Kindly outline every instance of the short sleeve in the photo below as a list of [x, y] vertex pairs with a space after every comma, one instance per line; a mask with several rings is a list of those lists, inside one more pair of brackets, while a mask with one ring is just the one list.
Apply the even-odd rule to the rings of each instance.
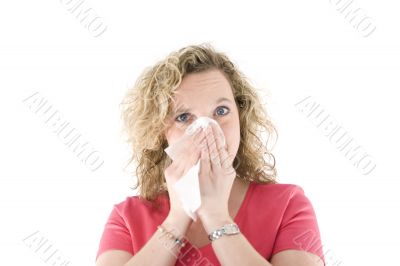
[[272, 253], [272, 255], [281, 251], [289, 249], [302, 250], [312, 253], [320, 257], [321, 260], [325, 263], [323, 254], [321, 237], [315, 213], [312, 205], [310, 201], [304, 193], [303, 189], [296, 185], [292, 185], [290, 191], [286, 209], [283, 215], [281, 224], [279, 228]]
[[100, 254], [107, 250], [123, 250], [134, 254], [131, 236], [130, 232], [124, 220], [115, 204], [112, 210], [104, 227], [104, 230], [101, 237], [98, 251], [96, 257], [96, 261]]

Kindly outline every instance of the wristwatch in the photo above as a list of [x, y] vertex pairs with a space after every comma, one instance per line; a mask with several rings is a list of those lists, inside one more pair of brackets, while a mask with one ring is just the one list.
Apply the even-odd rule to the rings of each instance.
[[213, 241], [223, 236], [224, 235], [232, 235], [239, 234], [240, 232], [239, 228], [237, 225], [237, 224], [232, 223], [230, 224], [226, 224], [222, 227], [211, 232], [208, 236], [209, 240]]

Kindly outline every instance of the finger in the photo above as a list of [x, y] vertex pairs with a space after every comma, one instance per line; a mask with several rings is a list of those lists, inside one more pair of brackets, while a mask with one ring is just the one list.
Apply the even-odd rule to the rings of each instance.
[[200, 127], [199, 127], [194, 135], [193, 142], [193, 144], [197, 146], [201, 144], [202, 140], [205, 139], [205, 134], [204, 130]]
[[207, 142], [206, 140], [203, 140], [202, 145], [200, 163], [200, 171], [201, 175], [209, 176], [211, 167], [210, 165], [210, 161]]
[[192, 159], [193, 157], [192, 165], [195, 165], [201, 157], [201, 151], [203, 147], [207, 145], [205, 138], [205, 132], [201, 132], [193, 145], [190, 149], [192, 151], [191, 154]]
[[217, 130], [219, 129], [217, 125], [213, 124], [212, 126], [213, 132], [215, 138], [215, 142], [217, 151], [219, 158], [220, 165], [222, 166], [224, 161], [223, 153], [225, 149], [223, 141], [224, 141], [223, 131], [222, 133], [221, 130]]
[[231, 159], [229, 154], [227, 150], [226, 140], [223, 134], [224, 134], [222, 130], [223, 129], [221, 129], [215, 125], [213, 125], [214, 133], [215, 131], [216, 140], [216, 144], [220, 159], [221, 167], [223, 167], [225, 169], [229, 169], [231, 166], [230, 159]]
[[201, 139], [201, 135], [202, 131], [201, 128], [197, 128], [197, 129], [193, 131], [189, 136], [185, 130], [183, 137], [182, 135], [181, 143], [186, 143], [183, 145], [191, 145], [195, 144], [196, 145], [200, 143]]
[[215, 130], [214, 131], [216, 136], [218, 136], [220, 140], [221, 146], [222, 147], [226, 149], [227, 149], [227, 144], [223, 130], [220, 128], [222, 127], [220, 127], [215, 124], [213, 124]]
[[220, 160], [217, 148], [215, 139], [211, 125], [208, 125], [206, 129], [206, 136], [209, 152], [210, 161], [212, 170], [215, 168], [220, 167]]
[[185, 132], [184, 133], [178, 140], [166, 148], [165, 151], [169, 156], [172, 160], [177, 160], [182, 158], [182, 156], [185, 156], [186, 152], [187, 151], [189, 147], [194, 147], [193, 142], [200, 134], [201, 131], [198, 127], [198, 130], [194, 132], [190, 135]]
[[201, 155], [201, 150], [202, 142], [205, 138], [205, 134], [204, 130], [200, 127], [199, 129], [198, 127], [198, 131], [193, 138], [191, 143], [189, 147], [187, 148], [191, 155], [194, 159], [195, 160], [194, 163], [198, 161], [200, 159]]
[[194, 124], [192, 124], [187, 128], [186, 129], [184, 133], [186, 135], [190, 136], [196, 133], [199, 128], [195, 129]]
[[204, 136], [202, 136], [201, 128], [198, 128], [197, 130], [192, 133], [192, 135], [188, 135], [185, 133], [177, 142], [173, 144], [173, 148], [169, 147], [173, 156], [173, 160], [178, 159], [188, 158], [189, 153], [190, 155], [195, 153], [199, 154], [200, 150], [196, 149], [200, 143], [202, 138], [204, 138]]

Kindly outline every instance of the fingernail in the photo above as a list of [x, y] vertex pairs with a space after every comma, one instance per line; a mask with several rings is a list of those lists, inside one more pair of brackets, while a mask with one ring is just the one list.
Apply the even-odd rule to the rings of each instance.
[[192, 128], [189, 128], [184, 132], [188, 135], [192, 135], [193, 133], [193, 132]]
[[198, 130], [196, 129], [195, 131], [193, 125], [192, 127], [188, 127], [186, 130], [186, 132], [188, 135], [192, 135], [196, 133], [197, 133]]

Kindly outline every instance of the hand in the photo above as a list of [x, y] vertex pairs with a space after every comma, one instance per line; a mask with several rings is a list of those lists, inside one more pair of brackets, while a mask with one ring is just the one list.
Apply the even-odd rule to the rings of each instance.
[[164, 174], [166, 181], [170, 202], [170, 215], [174, 216], [183, 217], [191, 221], [193, 220], [187, 215], [182, 206], [179, 198], [173, 186], [181, 177], [185, 175], [190, 168], [199, 160], [201, 151], [200, 144], [205, 137], [201, 132], [201, 128], [200, 128], [191, 135], [184, 134], [179, 141], [179, 145], [171, 145], [170, 153], [174, 158], [172, 163], [165, 169]]
[[220, 132], [212, 122], [205, 132], [206, 137], [203, 141], [202, 145], [199, 175], [199, 181], [202, 206], [196, 211], [204, 225], [208, 224], [211, 217], [222, 220], [229, 218], [228, 202], [233, 183], [236, 176], [236, 172], [232, 165], [232, 156], [229, 155], [225, 145], [223, 147], [223, 137]]

